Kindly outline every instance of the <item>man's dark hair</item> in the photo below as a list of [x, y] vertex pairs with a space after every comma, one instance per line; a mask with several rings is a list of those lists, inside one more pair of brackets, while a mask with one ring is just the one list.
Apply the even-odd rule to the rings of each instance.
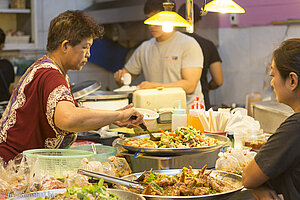
[[[194, 22], [200, 21], [201, 20], [200, 9], [198, 5], [194, 3], [193, 4], [193, 10]], [[179, 8], [178, 13], [180, 15], [184, 18], [186, 17], [186, 3], [185, 3]]]
[[92, 18], [81, 11], [75, 10], [77, 11], [66, 11], [62, 13], [53, 19], [50, 23], [48, 34], [47, 51], [50, 52], [56, 50], [59, 46], [64, 40], [69, 40], [70, 44], [74, 46], [80, 43], [81, 41], [90, 37], [95, 38], [102, 37], [104, 32], [103, 27], [96, 23]]
[[[163, 11], [164, 11], [163, 2], [166, 2], [166, 0], [147, 0], [144, 6], [144, 11], [145, 15], [147, 15], [151, 13], [151, 12], [160, 11], [158, 12]], [[174, 1], [172, 0], [169, 1], [173, 3], [174, 3], [174, 6], [172, 10], [173, 11], [177, 12], [176, 11], [176, 5]]]
[[5, 42], [5, 40], [6, 36], [4, 32], [0, 27], [0, 44], [4, 44]]

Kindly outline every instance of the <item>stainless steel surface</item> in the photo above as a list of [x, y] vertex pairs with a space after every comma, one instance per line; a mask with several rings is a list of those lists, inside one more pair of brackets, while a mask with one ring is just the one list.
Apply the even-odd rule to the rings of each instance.
[[75, 100], [79, 99], [96, 91], [101, 88], [101, 84], [96, 81], [90, 80], [92, 81], [87, 81], [80, 83], [79, 83], [72, 87], [73, 95], [75, 99]]
[[283, 121], [288, 117], [294, 113], [292, 109], [288, 106], [284, 104], [276, 102], [277, 101], [266, 101], [262, 102], [253, 102], [251, 105], [253, 116], [254, 119], [260, 122], [261, 128], [265, 131], [263, 132], [271, 133], [275, 133], [276, 130]]
[[[35, 192], [21, 195], [10, 199], [15, 200], [33, 200], [37, 198], [37, 197], [41, 197], [43, 198], [49, 196], [47, 197], [52, 197], [57, 194], [65, 191], [65, 189], [55, 189], [57, 190], [52, 190]], [[119, 200], [144, 200], [146, 199], [142, 196], [141, 195], [126, 191], [117, 189], [113, 189], [107, 188], [107, 191], [116, 195], [119, 197]]]
[[177, 156], [168, 156], [164, 157], [160, 156], [149, 156], [145, 155], [140, 157], [135, 157], [135, 155], [131, 153], [125, 152], [121, 152], [121, 154], [125, 157], [131, 168], [132, 172], [141, 172], [147, 170], [153, 169], [154, 170], [175, 169], [179, 169], [183, 167], [189, 166], [189, 165], [195, 168], [202, 168], [206, 163], [208, 168], [214, 168], [215, 166], [216, 161], [218, 158], [218, 153], [220, 152], [220, 148], [210, 152], [204, 152], [187, 155]]
[[[241, 176], [232, 173], [214, 170], [213, 170], [210, 176], [216, 178], [224, 180], [230, 182], [236, 189], [231, 191], [220, 193], [207, 195], [197, 196], [162, 196], [146, 195], [142, 195], [147, 199], [156, 200], [184, 200], [191, 199], [212, 200], [218, 200], [223, 199], [221, 200], [227, 199], [235, 193], [242, 190], [243, 189], [242, 178]], [[173, 169], [169, 170], [156, 170], [153, 172], [157, 172], [162, 174], [171, 175], [181, 174], [181, 169]], [[139, 172], [141, 173], [137, 173], [122, 177], [124, 179], [130, 180], [134, 180], [140, 176], [143, 172]]]
[[[202, 147], [182, 148], [144, 148], [129, 146], [125, 145], [125, 142], [126, 138], [118, 141], [117, 143], [123, 147], [130, 152], [136, 153], [134, 152], [140, 151], [145, 154], [149, 155], [158, 156], [168, 156], [183, 155], [196, 153], [213, 151], [222, 147], [228, 144], [230, 139], [225, 136], [212, 134], [205, 134], [206, 136], [214, 138], [224, 143], [220, 144], [217, 144], [212, 146]], [[149, 135], [139, 135], [141, 136], [131, 137], [131, 139], [138, 138], [142, 138], [149, 137]], [[160, 137], [161, 133], [153, 133], [154, 136], [159, 135]]]
[[127, 98], [128, 96], [128, 94], [121, 94], [109, 91], [106, 91], [98, 90], [80, 99], [80, 101], [89, 101], [104, 100], [121, 99]]
[[95, 3], [91, 6], [86, 9], [85, 12], [95, 19], [98, 23], [102, 24], [106, 24], [117, 23], [134, 21], [145, 20], [146, 18], [144, 12], [143, 14], [143, 9], [145, 1], [146, 0], [138, 0], [140, 1], [132, 0], [106, 0], [105, 2], [101, 2]]
[[135, 188], [140, 189], [144, 189], [144, 187], [137, 182], [130, 180], [125, 180], [121, 178], [116, 177], [105, 174], [95, 172], [83, 169], [78, 169], [77, 173], [80, 174], [92, 177], [99, 179], [103, 179], [107, 182], [115, 184], [119, 184]]

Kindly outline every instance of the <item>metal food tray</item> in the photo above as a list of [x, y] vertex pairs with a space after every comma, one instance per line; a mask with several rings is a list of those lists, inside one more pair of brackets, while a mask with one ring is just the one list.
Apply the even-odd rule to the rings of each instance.
[[[126, 138], [117, 141], [117, 144], [121, 145], [121, 146], [129, 151], [134, 153], [136, 152], [140, 152], [148, 155], [159, 156], [171, 156], [184, 155], [194, 153], [201, 153], [201, 152], [205, 153], [213, 151], [222, 147], [228, 144], [230, 140], [225, 136], [213, 134], [204, 134], [204, 135], [218, 140], [222, 142], [221, 144], [217, 144], [212, 146], [194, 147], [188, 148], [144, 148], [125, 145], [125, 142]], [[129, 138], [131, 139], [135, 139], [134, 138], [138, 139], [148, 137], [150, 136], [147, 133], [146, 135], [142, 135]], [[158, 135], [159, 137], [162, 133], [153, 133], [154, 136]]]
[[[237, 189], [231, 191], [213, 194], [198, 196], [169, 196], [147, 195], [142, 195], [148, 200], [188, 200], [192, 199], [211, 200], [223, 200], [227, 199], [235, 193], [241, 191], [244, 187], [242, 183], [242, 177], [239, 175], [227, 172], [221, 171], [213, 170], [210, 175], [212, 177], [218, 179], [224, 180], [228, 182]], [[152, 172], [157, 172], [163, 174], [169, 175], [170, 176], [178, 174], [180, 174], [182, 170], [180, 169], [171, 169], [167, 170], [156, 170]], [[121, 178], [129, 180], [134, 180], [136, 179], [144, 173], [142, 172], [138, 172], [140, 173], [135, 173]], [[200, 170], [198, 169], [192, 169], [195, 170]]]
[[[46, 197], [52, 197], [57, 194], [65, 191], [65, 189], [54, 189], [56, 190], [51, 190], [35, 192], [21, 195], [13, 198], [9, 198], [12, 200], [33, 200], [39, 197], [43, 198]], [[112, 193], [118, 196], [119, 198], [119, 200], [144, 200], [146, 199], [142, 196], [138, 194], [131, 192], [118, 189], [113, 189], [107, 188], [107, 192], [110, 193]]]

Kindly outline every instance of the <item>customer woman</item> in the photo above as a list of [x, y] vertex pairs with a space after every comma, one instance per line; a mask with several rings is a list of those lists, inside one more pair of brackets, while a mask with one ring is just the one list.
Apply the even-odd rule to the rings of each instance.
[[291, 107], [295, 113], [286, 119], [269, 139], [268, 141], [246, 168], [243, 170], [243, 182], [245, 187], [253, 189], [253, 194], [256, 199], [279, 199], [283, 196], [285, 200], [296, 200], [300, 199], [300, 85], [299, 79], [300, 75], [300, 38], [295, 39], [290, 39], [283, 42], [278, 49], [273, 52], [273, 57], [270, 75], [272, 76], [271, 86], [273, 86], [278, 102], [283, 103]]
[[[66, 11], [53, 19], [50, 24], [48, 35], [47, 49], [48, 54], [36, 61], [26, 72], [21, 78], [16, 88], [0, 121], [0, 155], [6, 162], [25, 150], [39, 148], [66, 148], [70, 146], [76, 138], [75, 132], [81, 132], [100, 128], [103, 126], [113, 123], [120, 125], [135, 124], [143, 123], [143, 119], [142, 115], [130, 106], [118, 111], [107, 111], [95, 110], [79, 107], [73, 97], [67, 72], [69, 70], [80, 70], [85, 65], [90, 54], [90, 49], [94, 38], [102, 36], [103, 30], [94, 20], [80, 11]], [[130, 116], [136, 116], [135, 121]]]

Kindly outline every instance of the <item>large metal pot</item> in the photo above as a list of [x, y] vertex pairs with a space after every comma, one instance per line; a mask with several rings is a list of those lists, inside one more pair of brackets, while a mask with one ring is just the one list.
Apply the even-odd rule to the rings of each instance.
[[80, 104], [86, 107], [94, 109], [105, 110], [116, 110], [125, 107], [129, 102], [128, 98], [128, 94], [119, 94], [114, 92], [98, 90], [88, 95], [83, 97], [78, 100]]

